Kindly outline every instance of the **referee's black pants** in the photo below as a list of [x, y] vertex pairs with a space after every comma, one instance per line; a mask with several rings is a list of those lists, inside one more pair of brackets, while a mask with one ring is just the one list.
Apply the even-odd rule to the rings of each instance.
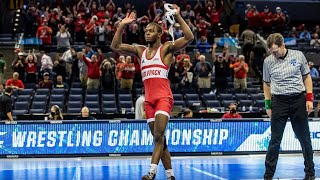
[[313, 156], [313, 152], [311, 143], [310, 132], [308, 123], [308, 119], [306, 109], [306, 97], [304, 93], [300, 94], [292, 95], [280, 95], [272, 96], [272, 102], [271, 107], [272, 111], [271, 124], [271, 138], [268, 149], [265, 162], [265, 167], [266, 169], [264, 177], [273, 177], [275, 172], [278, 159], [280, 146], [284, 130], [289, 117], [295, 134], [301, 145], [304, 158], [304, 162], [305, 168], [304, 170], [306, 175], [310, 176], [314, 176], [315, 172], [314, 167]]

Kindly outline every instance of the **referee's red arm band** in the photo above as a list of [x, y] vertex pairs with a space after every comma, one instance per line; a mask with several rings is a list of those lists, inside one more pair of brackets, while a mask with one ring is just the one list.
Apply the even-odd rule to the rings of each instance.
[[314, 100], [314, 98], [313, 93], [307, 93], [306, 96], [306, 101], [310, 101], [313, 102]]

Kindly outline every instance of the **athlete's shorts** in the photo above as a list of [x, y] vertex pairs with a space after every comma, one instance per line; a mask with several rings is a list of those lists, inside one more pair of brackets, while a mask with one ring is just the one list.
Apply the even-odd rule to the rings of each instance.
[[160, 98], [156, 100], [153, 102], [145, 101], [144, 106], [146, 114], [147, 123], [154, 121], [155, 121], [155, 117], [157, 114], [161, 114], [166, 115], [169, 119], [174, 103], [173, 99], [171, 98], [163, 97], [165, 98]]

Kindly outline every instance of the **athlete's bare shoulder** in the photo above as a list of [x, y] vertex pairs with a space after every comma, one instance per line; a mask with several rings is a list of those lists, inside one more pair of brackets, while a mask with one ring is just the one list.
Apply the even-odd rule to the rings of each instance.
[[138, 58], [140, 59], [144, 50], [147, 48], [146, 46], [138, 44], [136, 44], [134, 45], [136, 49], [138, 54]]

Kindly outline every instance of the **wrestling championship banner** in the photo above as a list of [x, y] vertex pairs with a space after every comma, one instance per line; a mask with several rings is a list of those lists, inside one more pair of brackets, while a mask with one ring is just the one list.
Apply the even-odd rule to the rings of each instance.
[[[127, 121], [114, 120], [110, 121], [44, 121], [32, 123], [19, 121], [14, 124], [0, 124], [0, 156], [23, 155], [50, 155], [54, 154], [59, 155], [90, 155], [109, 154], [130, 155], [131, 153], [144, 155], [152, 153], [153, 147], [153, 138], [149, 129], [145, 121]], [[196, 154], [207, 153], [215, 154], [216, 153], [239, 153], [244, 152], [253, 153], [266, 151], [270, 138], [270, 121], [230, 121], [208, 120], [171, 120], [167, 127], [166, 136], [167, 142], [170, 152], [179, 154], [192, 153]], [[293, 132], [290, 121], [285, 129], [280, 151], [300, 151], [301, 147]], [[320, 150], [320, 121], [309, 121], [313, 150]]]

